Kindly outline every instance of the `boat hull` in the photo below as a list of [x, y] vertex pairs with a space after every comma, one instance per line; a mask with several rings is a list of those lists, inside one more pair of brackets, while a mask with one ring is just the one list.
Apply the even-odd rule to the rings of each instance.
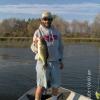
[[[75, 92], [62, 87], [59, 88], [59, 93], [57, 97], [57, 100], [93, 100], [88, 97], [82, 95]], [[35, 100], [34, 93], [35, 95], [35, 88], [33, 88], [31, 89], [21, 96], [18, 100]], [[51, 100], [52, 95], [51, 88], [49, 88], [46, 93], [45, 95], [42, 95], [42, 99], [40, 100]]]

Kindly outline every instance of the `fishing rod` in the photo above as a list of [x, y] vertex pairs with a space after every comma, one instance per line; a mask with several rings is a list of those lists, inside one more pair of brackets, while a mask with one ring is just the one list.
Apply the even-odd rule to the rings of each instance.
[[96, 95], [96, 99], [99, 100], [100, 100], [100, 46], [99, 48], [99, 59], [98, 72], [98, 76], [97, 81], [98, 81], [97, 85], [97, 89], [95, 95]]

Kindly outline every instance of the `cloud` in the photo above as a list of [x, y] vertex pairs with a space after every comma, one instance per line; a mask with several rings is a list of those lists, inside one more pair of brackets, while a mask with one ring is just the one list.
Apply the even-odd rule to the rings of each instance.
[[69, 5], [65, 4], [66, 5], [62, 4], [63, 5], [57, 4], [52, 5], [42, 4], [43, 5], [39, 4], [32, 4], [34, 5], [30, 4], [26, 4], [12, 5], [0, 5], [0, 12], [9, 13], [9, 12], [12, 13], [20, 13], [24, 14], [22, 13], [29, 14], [38, 14], [42, 12], [43, 10], [47, 10], [51, 11], [55, 13], [61, 14], [62, 13], [72, 13], [72, 12], [80, 14], [78, 13], [87, 13], [84, 11], [88, 11], [89, 12], [90, 11], [92, 13], [91, 11], [98, 11], [96, 12], [100, 11], [100, 4], [86, 3], [82, 3], [84, 4], [67, 4]]
[[62, 5], [58, 4], [51, 5], [45, 4], [27, 4], [11, 5], [0, 5], [0, 13], [5, 13], [10, 14], [8, 13], [13, 14], [25, 14], [29, 15], [28, 14], [32, 15], [36, 15], [36, 16], [41, 14], [41, 12], [45, 11], [43, 10], [48, 10], [50, 11], [54, 14], [60, 15], [61, 16], [65, 16], [63, 15], [67, 16], [72, 15], [79, 16], [77, 15], [84, 16], [93, 16], [97, 14], [98, 13], [100, 13], [100, 4], [92, 3], [85, 3], [81, 4], [60, 4]]

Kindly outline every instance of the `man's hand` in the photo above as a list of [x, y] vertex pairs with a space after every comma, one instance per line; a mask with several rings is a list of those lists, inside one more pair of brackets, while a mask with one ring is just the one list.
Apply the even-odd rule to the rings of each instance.
[[63, 69], [64, 67], [63, 62], [61, 60], [59, 63], [60, 65], [60, 69]]

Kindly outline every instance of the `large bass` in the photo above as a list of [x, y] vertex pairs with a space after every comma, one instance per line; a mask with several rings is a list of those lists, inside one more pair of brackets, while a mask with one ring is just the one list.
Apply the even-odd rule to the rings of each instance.
[[38, 59], [42, 61], [44, 69], [45, 68], [47, 67], [47, 60], [49, 55], [48, 50], [47, 44], [45, 40], [43, 39], [45, 38], [38, 38]]

